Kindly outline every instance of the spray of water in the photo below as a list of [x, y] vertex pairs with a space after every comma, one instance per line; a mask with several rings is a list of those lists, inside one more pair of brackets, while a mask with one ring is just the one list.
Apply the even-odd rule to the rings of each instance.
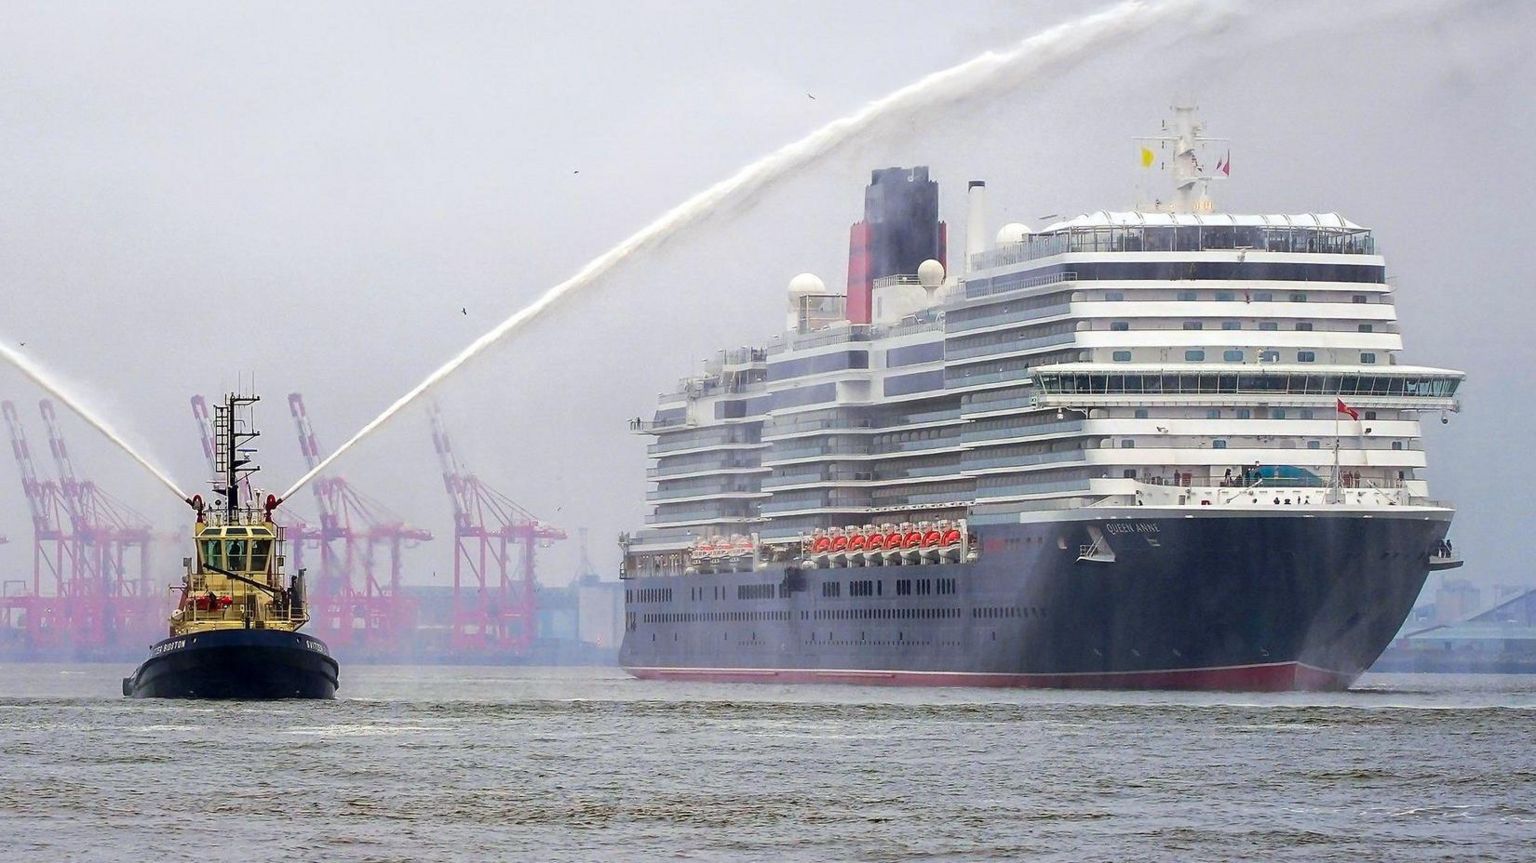
[[1061, 68], [1093, 51], [1134, 35], [1170, 18], [1187, 13], [1198, 0], [1167, 0], [1155, 3], [1130, 0], [1107, 10], [1048, 29], [1004, 51], [985, 53], [965, 63], [931, 74], [868, 105], [853, 114], [837, 120], [763, 158], [682, 203], [603, 254], [480, 337], [406, 393], [295, 482], [281, 497], [292, 495], [344, 453], [475, 356], [543, 313], [574, 291], [589, 284], [637, 252], [656, 245], [723, 206], [745, 199], [779, 178], [827, 156], [891, 120], [907, 118], [993, 92], [1016, 88], [1035, 75]]
[[35, 383], [69, 408], [120, 448], [129, 456], [181, 499], [186, 500], [187, 496], [166, 473], [137, 451], [117, 432], [54, 379], [27, 357], [4, 344], [0, 344], [0, 355]]

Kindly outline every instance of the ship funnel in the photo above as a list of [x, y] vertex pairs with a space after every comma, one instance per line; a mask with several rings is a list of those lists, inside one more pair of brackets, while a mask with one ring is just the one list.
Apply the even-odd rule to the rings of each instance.
[[966, 228], [966, 273], [972, 269], [971, 257], [986, 251], [986, 193], [985, 180], [971, 180], [968, 189], [968, 212]]

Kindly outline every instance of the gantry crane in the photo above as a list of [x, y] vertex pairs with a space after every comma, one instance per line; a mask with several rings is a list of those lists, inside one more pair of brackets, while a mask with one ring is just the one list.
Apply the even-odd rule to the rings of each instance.
[[456, 651], [510, 657], [525, 656], [531, 649], [536, 632], [535, 550], [567, 538], [565, 531], [544, 523], [506, 496], [488, 486], [459, 463], [437, 406], [430, 408], [434, 444], [441, 466], [444, 486], [452, 502], [455, 526], [451, 647]]
[[149, 562], [149, 546], [154, 538], [148, 521], [76, 471], [51, 401], [44, 400], [38, 404], [48, 431], [49, 446], [61, 480], [41, 479], [15, 405], [6, 401], [1, 407], [33, 520], [33, 569], [31, 586], [7, 583], [3, 603], [13, 624], [19, 615], [27, 652], [45, 656], [77, 655], [94, 656], [114, 655], [140, 649], [163, 625], [169, 597], [154, 588]]
[[[321, 555], [311, 602], [316, 632], [335, 646], [350, 646], [379, 655], [398, 655], [407, 650], [415, 628], [417, 603], [403, 592], [403, 550], [432, 538], [431, 531], [410, 525], [377, 502], [361, 494], [340, 475], [330, 474], [316, 477], [312, 484], [319, 513], [319, 526], [313, 538]], [[292, 392], [288, 399], [306, 466], [312, 470], [323, 457], [301, 394]], [[381, 580], [377, 571], [380, 550], [387, 556], [388, 577]]]

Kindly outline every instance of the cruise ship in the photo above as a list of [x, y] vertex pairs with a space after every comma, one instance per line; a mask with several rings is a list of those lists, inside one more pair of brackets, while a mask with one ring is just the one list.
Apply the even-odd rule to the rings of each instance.
[[1126, 212], [1094, 212], [1031, 229], [1017, 222], [989, 230], [985, 182], [969, 182], [964, 256], [951, 268], [937, 185], [924, 167], [876, 169], [865, 192], [864, 218], [852, 226], [846, 290], [804, 273], [789, 282], [786, 331], [760, 345], [726, 349], [630, 426], [650, 443], [651, 512], [643, 529], [622, 535], [626, 612], [620, 664], [636, 678], [913, 685], [1278, 690], [1347, 688], [1391, 641], [1431, 571], [1460, 565], [1447, 539], [1454, 508], [1429, 496], [1420, 421], [1455, 413], [1463, 372], [1406, 362], [1385, 261], [1370, 230], [1337, 214], [1245, 215], [1215, 212], [1211, 191], [1230, 174], [1230, 157], [1215, 160], [1193, 108], [1178, 107], [1160, 135], [1140, 140], [1141, 163], [1170, 181], [1166, 196]]

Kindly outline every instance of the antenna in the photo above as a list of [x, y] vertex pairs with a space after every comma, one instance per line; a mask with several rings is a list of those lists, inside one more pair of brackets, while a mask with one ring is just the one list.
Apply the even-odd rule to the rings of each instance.
[[224, 403], [215, 407], [213, 420], [215, 441], [215, 472], [222, 487], [216, 486], [214, 491], [224, 497], [226, 514], [233, 520], [238, 510], [242, 480], [260, 470], [247, 455], [256, 451], [250, 446], [260, 434], [254, 430], [250, 410], [244, 410], [260, 400], [259, 396], [245, 396], [232, 392], [226, 395]]
[[[1208, 213], [1213, 211], [1213, 203], [1209, 195], [1209, 185], [1212, 180], [1227, 179], [1225, 159], [1221, 161], [1216, 172], [1208, 172], [1199, 160], [1198, 147], [1202, 144], [1224, 142], [1230, 139], [1204, 137], [1204, 124], [1194, 116], [1199, 108], [1191, 103], [1172, 106], [1174, 117], [1171, 123], [1164, 121], [1161, 129], [1173, 132], [1168, 135], [1139, 137], [1134, 139], [1145, 144], [1157, 142], [1161, 151], [1169, 142], [1174, 145], [1172, 164], [1174, 191], [1171, 203], [1164, 205], [1159, 200], [1156, 210], [1177, 213]], [[1166, 169], [1166, 162], [1159, 169]]]

